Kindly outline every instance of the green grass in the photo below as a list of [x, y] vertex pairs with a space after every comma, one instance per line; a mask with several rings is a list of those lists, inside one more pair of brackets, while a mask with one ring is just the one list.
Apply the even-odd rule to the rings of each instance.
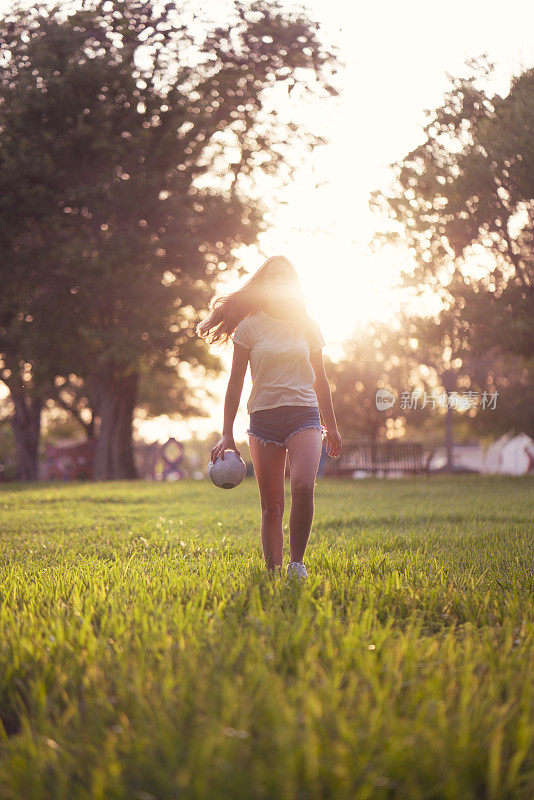
[[[438, 477], [387, 481], [318, 479], [313, 529], [306, 561], [311, 578], [300, 589], [265, 573], [260, 553], [258, 487], [253, 477], [231, 492], [217, 489], [207, 482], [12, 485], [0, 490], [0, 800], [232, 798], [365, 800], [496, 799], [530, 800], [534, 795], [534, 481], [530, 478]], [[286, 482], [285, 527], [289, 519], [290, 493]]]

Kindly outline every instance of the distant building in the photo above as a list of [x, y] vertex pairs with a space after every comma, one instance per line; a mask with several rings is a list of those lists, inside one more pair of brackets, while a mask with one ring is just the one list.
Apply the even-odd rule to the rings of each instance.
[[534, 473], [534, 439], [523, 433], [516, 435], [510, 432], [504, 435], [486, 449], [483, 471], [490, 474], [495, 473], [519, 475]]
[[[525, 433], [516, 434], [509, 432], [491, 444], [485, 446], [479, 443], [467, 444], [456, 444], [453, 448], [453, 464], [455, 471], [471, 471], [486, 474], [506, 474], [519, 475], [534, 473], [534, 440]], [[445, 468], [447, 463], [446, 447], [435, 447], [429, 462], [429, 468], [431, 472], [439, 471]]]
[[[484, 454], [484, 449], [482, 445], [477, 443], [461, 445], [459, 444], [453, 446], [452, 457], [454, 471], [479, 472], [483, 472]], [[434, 449], [428, 463], [428, 471], [433, 472], [440, 471], [446, 469], [447, 465], [447, 451], [445, 446], [441, 446]]]

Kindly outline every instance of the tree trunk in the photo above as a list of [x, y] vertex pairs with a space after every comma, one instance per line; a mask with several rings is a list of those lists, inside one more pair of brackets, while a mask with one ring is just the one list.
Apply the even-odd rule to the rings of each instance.
[[453, 472], [454, 463], [453, 454], [453, 448], [454, 444], [453, 437], [453, 430], [452, 419], [453, 409], [448, 406], [447, 404], [445, 426], [446, 426], [445, 437], [446, 450], [447, 468], [447, 472]]
[[454, 469], [453, 446], [454, 448], [453, 429], [453, 409], [450, 405], [449, 400], [449, 395], [454, 389], [456, 384], [455, 375], [452, 370], [446, 370], [443, 377], [444, 387], [447, 393], [447, 402], [445, 422], [445, 437], [446, 459], [446, 471], [452, 473]]
[[100, 421], [100, 428], [96, 443], [93, 475], [96, 480], [120, 480], [137, 478], [132, 445], [132, 420], [137, 397], [138, 379], [137, 371], [121, 376], [112, 371], [106, 375], [94, 376], [92, 383], [96, 401], [96, 413]]
[[17, 479], [23, 481], [38, 481], [38, 452], [43, 402], [42, 398], [29, 395], [24, 389], [10, 387], [11, 396], [14, 406], [14, 413], [11, 422], [15, 437], [17, 460]]

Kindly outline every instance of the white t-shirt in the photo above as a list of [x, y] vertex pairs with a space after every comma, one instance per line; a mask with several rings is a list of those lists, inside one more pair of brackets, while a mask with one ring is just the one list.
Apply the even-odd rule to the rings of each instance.
[[252, 388], [247, 404], [248, 413], [281, 405], [301, 405], [318, 407], [318, 400], [313, 385], [315, 381], [315, 374], [309, 359], [311, 353], [321, 350], [325, 343], [319, 326], [315, 322], [315, 333], [310, 339], [292, 320], [271, 317], [262, 310], [244, 318], [237, 326], [232, 337], [233, 342], [250, 350], [249, 356], [252, 382]]

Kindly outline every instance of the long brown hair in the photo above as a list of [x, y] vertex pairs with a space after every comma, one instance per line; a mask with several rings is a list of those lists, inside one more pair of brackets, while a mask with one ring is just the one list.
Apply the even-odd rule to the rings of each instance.
[[294, 266], [285, 256], [277, 255], [268, 258], [248, 280], [238, 289], [230, 293], [216, 296], [210, 303], [210, 312], [206, 318], [196, 326], [196, 331], [198, 335], [205, 338], [210, 345], [219, 341], [227, 343], [238, 324], [244, 318], [261, 310], [265, 304], [265, 298], [268, 291], [269, 268], [273, 262], [283, 262], [292, 271], [294, 279], [296, 292], [291, 318], [305, 333], [312, 335], [315, 331], [316, 324], [307, 311], [305, 298], [297, 271]]

